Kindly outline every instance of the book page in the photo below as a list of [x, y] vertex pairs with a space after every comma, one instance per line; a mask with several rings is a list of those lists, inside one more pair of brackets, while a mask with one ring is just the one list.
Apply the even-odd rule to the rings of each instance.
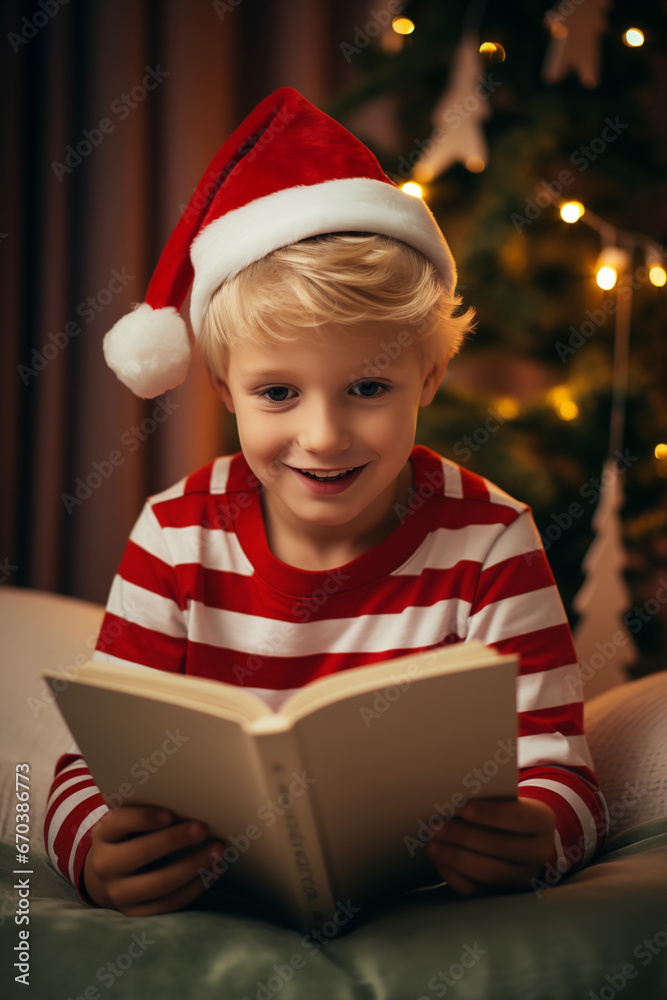
[[135, 692], [106, 690], [98, 685], [71, 683], [58, 696], [58, 703], [98, 787], [111, 807], [127, 803], [159, 806], [171, 809], [178, 818], [203, 820], [211, 832], [236, 848], [234, 860], [225, 868], [223, 890], [263, 898], [288, 899], [293, 888], [289, 873], [280, 862], [282, 846], [276, 816], [270, 814], [266, 778], [261, 772], [252, 740], [239, 724], [186, 706], [150, 699]]
[[500, 653], [476, 640], [468, 643], [460, 643], [428, 650], [352, 669], [314, 680], [288, 697], [280, 708], [280, 714], [294, 721], [323, 706], [332, 703], [349, 694], [368, 692], [386, 686], [403, 685], [417, 679], [485, 666], [492, 660], [500, 658]]
[[294, 726], [305, 767], [317, 779], [309, 792], [339, 899], [372, 897], [390, 888], [394, 892], [441, 881], [423, 848], [424, 821], [436, 814], [454, 815], [470, 797], [515, 797], [517, 792], [516, 657], [503, 657], [489, 665], [442, 676], [418, 679], [401, 689], [397, 685], [372, 694], [354, 694], [302, 717]]
[[[219, 681], [147, 668], [137, 668], [97, 661], [91, 661], [78, 671], [73, 683], [84, 683], [91, 686], [101, 686], [108, 690], [131, 691], [165, 703], [187, 706], [224, 718], [232, 719], [239, 722], [248, 722], [274, 713], [271, 707], [259, 696], [242, 688]], [[62, 683], [62, 675], [45, 669], [42, 675]]]

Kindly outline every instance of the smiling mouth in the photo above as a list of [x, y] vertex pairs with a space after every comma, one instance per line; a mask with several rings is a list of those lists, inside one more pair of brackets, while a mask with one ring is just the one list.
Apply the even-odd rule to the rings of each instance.
[[364, 466], [352, 467], [344, 470], [332, 471], [328, 472], [323, 469], [317, 472], [301, 469], [296, 470], [308, 478], [313, 479], [317, 481], [324, 482], [336, 481], [347, 477]]

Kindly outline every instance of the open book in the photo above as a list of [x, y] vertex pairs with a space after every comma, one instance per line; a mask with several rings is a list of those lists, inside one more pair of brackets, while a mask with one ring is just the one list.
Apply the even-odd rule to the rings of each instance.
[[[306, 932], [334, 918], [341, 907], [355, 913], [371, 902], [442, 881], [423, 849], [429, 837], [425, 821], [434, 816], [450, 817], [473, 797], [515, 797], [517, 793], [516, 655], [504, 656], [476, 641], [452, 645], [334, 674], [311, 682], [289, 696], [276, 713], [259, 697], [240, 687], [201, 678], [95, 662], [65, 683], [61, 674], [46, 670], [44, 676], [98, 786], [111, 807], [124, 802], [165, 806], [184, 818], [201, 819], [228, 847], [216, 870], [224, 869], [216, 888], [271, 904]], [[213, 873], [200, 872], [206, 886], [214, 881]]]

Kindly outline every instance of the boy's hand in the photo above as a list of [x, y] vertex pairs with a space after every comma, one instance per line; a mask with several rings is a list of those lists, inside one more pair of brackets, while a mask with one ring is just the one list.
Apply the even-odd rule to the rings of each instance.
[[551, 808], [541, 801], [527, 798], [517, 800], [479, 799], [467, 804], [459, 816], [432, 827], [433, 838], [426, 846], [427, 853], [439, 873], [457, 893], [468, 896], [494, 892], [528, 890], [531, 879], [539, 876], [544, 866], [551, 858], [554, 844], [555, 816]]
[[[181, 909], [199, 896], [207, 887], [197, 872], [199, 868], [210, 868], [214, 858], [222, 855], [225, 848], [221, 841], [210, 841], [204, 824], [197, 821], [177, 821], [170, 811], [150, 806], [124, 805], [107, 812], [91, 829], [92, 844], [84, 862], [83, 879], [86, 892], [97, 905], [118, 910], [128, 916], [147, 916]], [[176, 858], [169, 856], [178, 851]]]

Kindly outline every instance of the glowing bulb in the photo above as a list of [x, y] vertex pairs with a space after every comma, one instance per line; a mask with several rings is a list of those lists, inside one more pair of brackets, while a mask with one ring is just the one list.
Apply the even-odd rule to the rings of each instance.
[[505, 396], [497, 398], [494, 404], [496, 410], [500, 416], [507, 420], [510, 420], [518, 416], [520, 409], [519, 403], [515, 397], [511, 396]]
[[631, 266], [631, 256], [629, 251], [622, 247], [611, 245], [607, 245], [602, 248], [596, 264], [596, 280], [599, 287], [608, 290], [614, 287], [617, 281], [619, 272], [628, 272]]
[[605, 290], [610, 290], [615, 286], [617, 279], [617, 272], [614, 268], [605, 266], [598, 269], [596, 276], [596, 281], [599, 287]]
[[630, 47], [639, 47], [644, 43], [645, 39], [643, 32], [639, 29], [635, 28], [630, 28], [623, 34], [623, 40], [626, 45]]
[[660, 460], [667, 459], [667, 443], [660, 443], [656, 445], [654, 451], [655, 457]]
[[415, 29], [415, 25], [413, 21], [408, 18], [401, 16], [397, 17], [394, 17], [392, 21], [392, 27], [395, 32], [402, 35], [407, 35], [412, 33]]
[[560, 214], [563, 221], [570, 223], [576, 222], [584, 214], [585, 209], [582, 203], [578, 201], [571, 201], [563, 204], [560, 209]]
[[575, 419], [579, 413], [579, 409], [576, 403], [570, 399], [566, 399], [561, 402], [557, 409], [558, 414], [562, 419], [567, 421]]
[[421, 198], [423, 197], [423, 191], [422, 186], [414, 182], [407, 182], [403, 184], [402, 183], [401, 188], [405, 193], [414, 197]]
[[479, 173], [485, 169], [485, 162], [480, 157], [474, 156], [470, 156], [465, 161], [465, 166], [470, 172]]
[[557, 410], [564, 401], [571, 400], [570, 391], [567, 386], [563, 385], [555, 386], [550, 389], [547, 395], [549, 401]]
[[667, 281], [667, 273], [663, 267], [659, 265], [653, 265], [649, 271], [649, 279], [654, 286], [659, 287], [663, 287]]
[[502, 62], [506, 59], [506, 54], [503, 46], [495, 42], [485, 42], [480, 45], [479, 50], [480, 54], [486, 57], [491, 61]]

